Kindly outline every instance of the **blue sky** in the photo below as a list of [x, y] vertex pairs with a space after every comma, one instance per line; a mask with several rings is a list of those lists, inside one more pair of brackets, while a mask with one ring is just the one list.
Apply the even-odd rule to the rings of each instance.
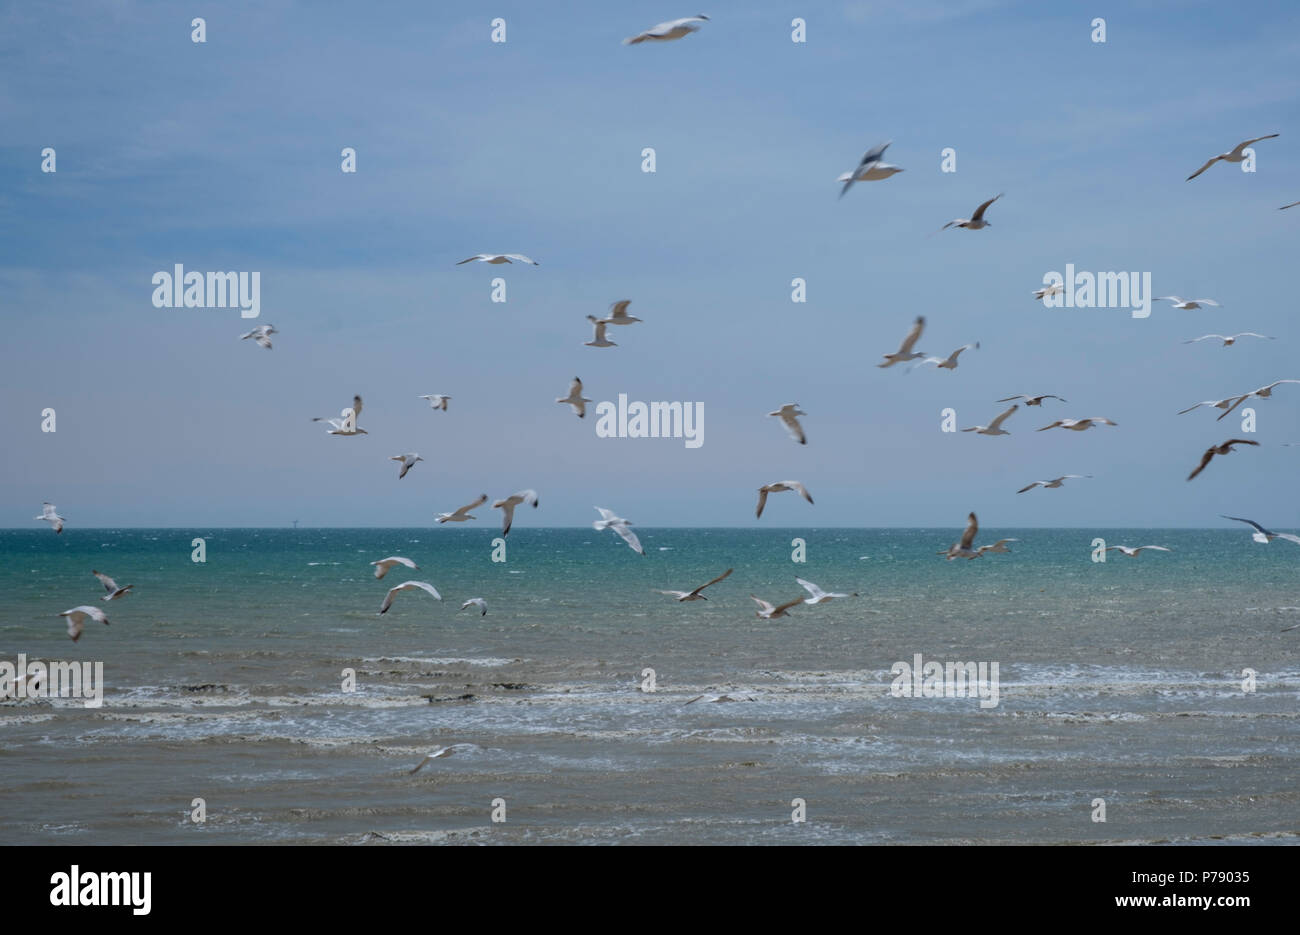
[[[77, 526], [422, 525], [479, 495], [537, 488], [543, 507], [520, 523], [565, 526], [590, 523], [598, 503], [642, 525], [959, 526], [972, 508], [988, 526], [1208, 526], [1226, 512], [1282, 529], [1300, 525], [1300, 508], [1289, 495], [1300, 457], [1300, 392], [1294, 385], [1257, 404], [1259, 449], [1237, 453], [1184, 483], [1205, 447], [1242, 433], [1239, 419], [1177, 409], [1299, 375], [1293, 272], [1300, 240], [1300, 183], [1300, 9], [1291, 4], [1137, 3], [928, 2], [622, 4], [232, 3], [182, 10], [169, 3], [9, 4], [0, 9], [0, 312], [5, 327], [0, 526], [26, 527], [49, 499]], [[577, 374], [590, 398], [703, 402], [706, 444], [693, 451], [674, 439], [606, 439], [553, 401]], [[1151, 271], [1156, 294], [1216, 297], [1223, 308], [1180, 312], [1160, 303], [1145, 321], [1116, 309], [1046, 309], [1030, 297], [1046, 271]], [[179, 262], [190, 270], [260, 270], [262, 316], [251, 324], [232, 309], [154, 309], [151, 276]], [[920, 349], [941, 355], [976, 340], [956, 372], [876, 368], [920, 313], [929, 321]], [[1015, 414], [1001, 439], [940, 432], [940, 410], [954, 407], [960, 427], [989, 421], [1012, 393], [1057, 393], [1071, 402]], [[902, 174], [839, 194], [834, 178], [885, 139]], [[699, 12], [712, 20], [684, 41], [627, 47], [620, 40], [661, 21]], [[592, 349], [586, 317], [625, 297], [643, 324], [610, 330], [618, 348]], [[330, 438], [309, 418], [336, 414], [357, 392], [365, 397], [364, 438]], [[1186, 183], [1203, 161], [1246, 138], [1279, 132], [1257, 146], [1257, 173], [1222, 164]], [[790, 477], [808, 484], [816, 506], [780, 494], [755, 522], [756, 487]], [[807, 413], [808, 446], [796, 446], [767, 412], [796, 400]], [[931, 232], [1000, 191], [986, 230]], [[1081, 433], [1033, 431], [1056, 417], [1107, 416], [1120, 425]], [[525, 252], [541, 267], [453, 265], [477, 252]], [[1278, 337], [1231, 348], [1181, 339], [1246, 329]], [[1069, 472], [1096, 476], [1060, 490], [1014, 493], [1025, 483]], [[280, 330], [270, 353], [237, 336], [258, 322]], [[388, 456], [409, 450], [425, 457], [402, 482]], [[450, 412], [430, 412], [422, 393], [453, 395]], [[206, 16], [207, 43], [190, 42], [191, 16]], [[358, 172], [340, 172], [341, 148], [356, 148]], [[493, 277], [507, 279], [508, 302], [488, 300]], [[58, 173], [40, 172], [40, 151], [56, 148]], [[807, 20], [807, 43], [789, 41], [793, 17]], [[792, 278], [807, 280], [807, 303], [790, 302]], [[490, 42], [492, 18], [507, 20], [507, 42]], [[40, 432], [43, 408], [57, 410], [57, 433]], [[957, 150], [957, 172], [939, 171], [944, 147]], [[656, 149], [657, 172], [641, 172], [642, 148]], [[1089, 39], [1096, 16], [1107, 19], [1106, 44]]]

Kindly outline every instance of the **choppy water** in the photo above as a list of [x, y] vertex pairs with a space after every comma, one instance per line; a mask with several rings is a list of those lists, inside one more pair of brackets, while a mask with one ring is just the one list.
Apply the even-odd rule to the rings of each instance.
[[[1300, 842], [1300, 631], [1279, 632], [1300, 620], [1300, 548], [1283, 541], [1256, 546], [1246, 530], [986, 530], [979, 543], [1013, 535], [1015, 553], [948, 562], [937, 556], [958, 530], [639, 530], [647, 555], [636, 556], [610, 531], [515, 528], [505, 564], [491, 562], [493, 526], [459, 529], [0, 531], [0, 659], [102, 660], [106, 687], [101, 709], [71, 699], [0, 701], [0, 825], [7, 843], [571, 843]], [[919, 653], [927, 660], [999, 663], [1000, 705], [982, 710], [975, 698], [893, 698], [890, 667]], [[90, 623], [74, 645], [57, 613], [102, 595], [92, 567], [136, 586], [135, 594], [107, 605], [111, 627]], [[750, 593], [778, 603], [801, 595], [795, 576], [862, 597], [794, 609], [791, 619], [757, 620]], [[1176, 551], [1091, 562], [1091, 540], [1100, 534], [1111, 544], [1165, 544]], [[404, 591], [386, 616], [376, 616], [386, 588], [409, 578], [433, 582], [445, 600]], [[652, 588], [691, 589], [732, 566], [736, 573], [707, 592], [711, 600], [679, 605]], [[395, 553], [419, 563], [376, 582], [368, 562]], [[703, 692], [735, 694], [753, 701], [684, 704]], [[433, 747], [451, 744], [457, 752], [408, 773]], [[474, 595], [488, 599], [488, 616], [456, 609]], [[190, 561], [193, 537], [206, 536], [207, 563]], [[794, 536], [807, 540], [807, 564], [790, 561]], [[188, 820], [193, 798], [206, 799], [206, 823]], [[790, 822], [793, 799], [806, 801], [807, 823]], [[639, 691], [644, 668], [655, 669], [657, 692]], [[1106, 823], [1091, 821], [1092, 799], [1106, 799]], [[1243, 669], [1256, 671], [1256, 692], [1242, 692]], [[505, 799], [506, 821], [489, 820], [496, 798]], [[356, 670], [356, 692], [341, 689], [346, 668]]]

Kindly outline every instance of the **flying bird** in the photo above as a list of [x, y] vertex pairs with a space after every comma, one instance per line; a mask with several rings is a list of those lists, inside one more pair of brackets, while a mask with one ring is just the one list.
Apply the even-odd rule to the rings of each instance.
[[43, 514], [34, 518], [35, 520], [48, 521], [56, 534], [61, 533], [64, 527], [65, 518], [57, 514], [55, 506], [48, 502], [43, 502]]
[[1244, 336], [1249, 336], [1271, 340], [1275, 338], [1252, 332], [1244, 332], [1229, 336], [1218, 334], [1209, 334], [1193, 339], [1181, 342], [1185, 344], [1198, 342], [1210, 339], [1221, 339], [1224, 347], [1234, 345], [1237, 339]]
[[738, 696], [727, 694], [712, 694], [706, 693], [695, 697], [683, 704], [687, 705], [699, 701], [703, 701], [707, 703], [738, 702], [752, 702], [757, 700], [751, 696]]
[[976, 515], [973, 511], [968, 516], [968, 523], [959, 541], [950, 546], [947, 550], [937, 553], [945, 556], [950, 562], [953, 558], [960, 557], [971, 559], [980, 557], [981, 552], [971, 548], [979, 527]]
[[963, 432], [973, 432], [991, 436], [1011, 434], [1000, 426], [1019, 409], [1018, 403], [998, 415], [989, 425], [979, 425], [962, 429]]
[[1300, 205], [1300, 200], [1280, 207], [1279, 210], [1283, 210]]
[[981, 346], [978, 341], [973, 344], [967, 344], [960, 347], [951, 353], [946, 359], [935, 357], [927, 357], [914, 365], [913, 369], [931, 363], [936, 364], [938, 369], [944, 369], [955, 370], [958, 366], [958, 357], [963, 351], [973, 348], [977, 349]]
[[1061, 397], [1051, 394], [1045, 394], [1037, 396], [1031, 396], [1020, 394], [995, 401], [1002, 402], [1024, 399], [1026, 406], [1041, 406], [1044, 399], [1049, 398], [1054, 398], [1064, 402], [1069, 402]]
[[661, 23], [632, 37], [623, 40], [624, 45], [638, 44], [647, 41], [668, 41], [680, 39], [702, 28], [697, 24], [709, 21], [709, 17], [703, 14], [695, 16], [683, 18]]
[[591, 315], [586, 315], [587, 319], [593, 324], [594, 334], [592, 341], [584, 342], [584, 346], [603, 347], [610, 347], [617, 346], [616, 342], [609, 341], [606, 337], [606, 322]]
[[404, 478], [412, 466], [417, 462], [425, 460], [416, 453], [407, 453], [401, 455], [389, 457], [389, 460], [397, 461], [401, 463], [401, 468], [399, 474], [399, 479]]
[[375, 579], [382, 579], [388, 572], [392, 568], [399, 565], [418, 570], [418, 567], [415, 562], [407, 558], [398, 556], [393, 556], [369, 563], [375, 567]]
[[787, 616], [789, 609], [803, 603], [805, 599], [800, 597], [783, 604], [777, 606], [751, 595], [751, 599], [757, 603], [759, 607], [755, 615], [761, 619], [775, 619]]
[[984, 553], [1009, 553], [1012, 551], [1006, 547], [1005, 543], [1020, 541], [1016, 538], [1003, 538], [990, 545], [982, 545], [976, 550], [981, 557]]
[[831, 592], [826, 592], [814, 583], [797, 577], [795, 581], [809, 593], [810, 597], [804, 599], [803, 603], [810, 605], [815, 605], [828, 602], [836, 598], [858, 597], [857, 591], [850, 594]]
[[456, 751], [456, 745], [439, 747], [430, 753], [414, 768], [409, 771], [409, 774], [415, 774], [428, 763], [434, 759], [447, 757], [453, 755]]
[[1288, 533], [1276, 533], [1266, 529], [1259, 524], [1249, 519], [1233, 517], [1219, 514], [1225, 518], [1248, 524], [1256, 530], [1252, 535], [1252, 540], [1258, 543], [1267, 544], [1277, 537], [1300, 545], [1300, 536]]
[[477, 261], [495, 265], [510, 264], [515, 261], [536, 266], [541, 265], [529, 257], [519, 254], [478, 254], [457, 262], [455, 265], [462, 265], [473, 261]]
[[611, 314], [605, 318], [599, 320], [608, 325], [628, 325], [642, 321], [641, 319], [631, 316], [626, 312], [631, 300], [622, 300], [611, 304]]
[[779, 410], [768, 413], [768, 417], [779, 417], [792, 437], [801, 444], [806, 444], [806, 437], [803, 429], [796, 416], [804, 416], [808, 414], [799, 409], [799, 404], [784, 404]]
[[979, 206], [969, 219], [956, 219], [945, 224], [940, 230], [944, 230], [953, 227], [963, 228], [973, 230], [978, 230], [990, 225], [990, 222], [985, 221], [983, 216], [988, 207], [1002, 196], [1002, 193], [986, 201]]
[[905, 362], [922, 357], [923, 353], [913, 351], [913, 348], [918, 340], [925, 326], [925, 320], [924, 316], [918, 316], [911, 330], [904, 339], [898, 351], [892, 354], [883, 355], [885, 362], [876, 365], [884, 369], [894, 364]]
[[351, 418], [351, 427], [348, 426], [348, 409], [343, 410], [340, 418], [327, 418], [317, 417], [312, 419], [313, 422], [325, 421], [333, 427], [326, 434], [344, 436], [351, 436], [369, 433], [365, 430], [360, 428], [357, 423], [363, 407], [362, 396], [354, 395]]
[[1018, 490], [1017, 493], [1022, 493], [1037, 487], [1042, 487], [1048, 489], [1054, 489], [1062, 487], [1064, 479], [1083, 478], [1091, 478], [1093, 475], [1078, 475], [1068, 474], [1046, 481], [1036, 481]]
[[452, 397], [441, 394], [428, 394], [417, 397], [430, 401], [431, 408], [447, 411], [447, 403]]
[[570, 405], [571, 409], [581, 418], [585, 418], [585, 404], [594, 401], [582, 396], [583, 385], [581, 379], [575, 376], [569, 390], [568, 397], [555, 398], [556, 403]]
[[756, 518], [761, 518], [769, 493], [796, 491], [809, 503], [813, 504], [813, 499], [802, 483], [798, 481], [788, 480], [764, 485], [758, 488], [759, 497], [756, 512]]
[[397, 594], [402, 591], [417, 588], [426, 592], [437, 600], [442, 601], [441, 596], [434, 586], [426, 582], [414, 581], [406, 581], [390, 589], [387, 593], [379, 612], [381, 616], [389, 610]]
[[1043, 431], [1057, 427], [1074, 431], [1084, 431], [1096, 424], [1103, 424], [1113, 426], [1118, 425], [1111, 420], [1099, 417], [1093, 417], [1082, 419], [1062, 419], [1035, 431]]
[[483, 504], [489, 499], [485, 493], [471, 503], [461, 507], [452, 513], [441, 513], [437, 514], [436, 521], [439, 525], [448, 522], [463, 522], [476, 519], [469, 511]]
[[1135, 557], [1142, 551], [1148, 549], [1168, 552], [1173, 550], [1165, 547], [1154, 545], [1149, 545], [1138, 547], [1119, 546], [1109, 546], [1104, 550], [1108, 552], [1114, 550], [1120, 551], [1125, 555], [1129, 557]]
[[706, 588], [723, 580], [733, 573], [733, 569], [729, 569], [710, 581], [690, 591], [668, 590], [657, 590], [657, 593], [673, 596], [679, 602], [686, 602], [700, 600], [707, 600], [701, 592]]
[[266, 324], [264, 325], [259, 325], [249, 332], [240, 336], [241, 340], [246, 339], [253, 338], [258, 345], [267, 349], [272, 349], [272, 342], [269, 335], [280, 333], [272, 325]]
[[486, 601], [480, 597], [473, 597], [465, 601], [460, 608], [460, 612], [472, 606], [479, 608], [481, 617], [486, 615], [487, 610]]
[[1156, 297], [1155, 301], [1169, 300], [1173, 303], [1172, 307], [1180, 309], [1198, 309], [1205, 306], [1220, 307], [1220, 303], [1214, 300], [1205, 298], [1197, 299], [1185, 300], [1175, 295], [1170, 296]]
[[892, 140], [878, 145], [865, 153], [855, 170], [841, 175], [835, 181], [844, 183], [839, 196], [841, 199], [855, 181], [869, 181], [882, 180], [890, 177], [894, 174], [904, 171], [901, 167], [883, 162], [882, 157], [885, 150], [891, 145]]
[[628, 545], [635, 552], [644, 555], [644, 551], [637, 536], [630, 528], [631, 522], [623, 518], [616, 516], [613, 512], [601, 507], [594, 507], [602, 516], [601, 520], [593, 521], [593, 528], [599, 531], [606, 529], [613, 529]]
[[1216, 455], [1225, 455], [1232, 452], [1232, 446], [1238, 444], [1258, 446], [1259, 442], [1250, 440], [1238, 439], [1231, 439], [1217, 446], [1212, 446], [1205, 451], [1198, 466], [1188, 475], [1187, 480], [1191, 480], [1201, 473]]
[[1255, 138], [1249, 139], [1240, 143], [1229, 152], [1213, 157], [1186, 179], [1188, 182], [1204, 172], [1218, 161], [1223, 161], [1233, 163], [1241, 163], [1245, 160], [1244, 150], [1252, 144], [1260, 141], [1277, 137], [1279, 134], [1275, 133]]
[[508, 535], [512, 524], [515, 507], [523, 503], [527, 503], [535, 508], [539, 505], [538, 496], [535, 491], [529, 489], [514, 494], [509, 497], [495, 501], [492, 506], [503, 510], [503, 530], [502, 535]]
[[92, 574], [99, 580], [104, 587], [107, 593], [101, 597], [102, 601], [108, 602], [127, 595], [133, 589], [133, 585], [130, 584], [120, 587], [116, 583], [112, 578], [105, 574], [92, 570]]
[[75, 642], [79, 639], [83, 631], [84, 621], [88, 618], [106, 625], [111, 624], [103, 610], [96, 607], [87, 605], [81, 605], [57, 615], [67, 618], [68, 635]]
[[1042, 299], [1046, 297], [1058, 295], [1064, 292], [1063, 284], [1059, 283], [1053, 283], [1034, 290], [1033, 295], [1035, 299]]
[[1264, 387], [1249, 392], [1235, 399], [1216, 420], [1217, 421], [1223, 418], [1244, 401], [1250, 397], [1265, 398], [1271, 397], [1273, 388], [1284, 383], [1300, 383], [1300, 380], [1290, 379], [1284, 379], [1272, 383]]
[[1249, 393], [1237, 396], [1232, 396], [1224, 399], [1212, 401], [1203, 401], [1178, 412], [1178, 414], [1184, 414], [1202, 406], [1208, 406], [1225, 410], [1224, 415], [1231, 411], [1239, 403], [1246, 398]]

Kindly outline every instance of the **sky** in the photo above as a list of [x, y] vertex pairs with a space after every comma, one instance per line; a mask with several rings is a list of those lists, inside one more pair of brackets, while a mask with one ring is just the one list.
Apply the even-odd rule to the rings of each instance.
[[[696, 10], [655, 3], [219, 3], [92, 2], [0, 5], [0, 369], [3, 379], [0, 527], [30, 528], [47, 499], [75, 526], [422, 526], [478, 496], [536, 489], [542, 502], [520, 525], [583, 526], [602, 505], [642, 526], [960, 526], [971, 509], [989, 526], [1227, 527], [1223, 512], [1287, 530], [1300, 525], [1300, 507], [1290, 495], [1300, 458], [1299, 385], [1253, 403], [1259, 448], [1236, 452], [1185, 482], [1206, 446], [1244, 435], [1240, 414], [1177, 410], [1300, 375], [1293, 273], [1300, 235], [1300, 183], [1300, 6], [1209, 3], [800, 2], [704, 4], [710, 22], [681, 41], [624, 46], [622, 38]], [[1045, 308], [1031, 292], [1068, 263], [1078, 270], [1150, 272], [1155, 294], [1215, 298], [1223, 307], [1198, 309]], [[576, 374], [592, 400], [677, 401], [704, 406], [704, 440], [598, 437], [594, 412], [581, 419], [556, 402]], [[260, 272], [261, 317], [246, 321], [237, 308], [154, 308], [152, 276], [180, 264], [187, 270]], [[876, 367], [921, 314], [928, 320], [919, 349], [940, 356], [976, 340], [955, 371]], [[943, 409], [954, 409], [958, 428], [989, 422], [1013, 393], [1063, 395], [1013, 415], [1004, 438], [941, 430]], [[902, 173], [840, 193], [836, 178], [884, 140]], [[608, 329], [618, 347], [593, 349], [587, 318], [623, 298], [642, 323]], [[1264, 133], [1253, 174], [1224, 162], [1185, 182], [1207, 158]], [[330, 437], [312, 417], [334, 415], [362, 394], [364, 437]], [[755, 520], [756, 487], [786, 478], [804, 481], [817, 503], [780, 493]], [[799, 403], [809, 444], [797, 445], [768, 411]], [[984, 230], [937, 230], [999, 192]], [[455, 264], [479, 252], [524, 252], [541, 266]], [[1082, 432], [1034, 431], [1056, 419], [1097, 416], [1119, 423]], [[1227, 347], [1184, 339], [1241, 330], [1275, 336]], [[269, 352], [238, 336], [265, 322], [279, 331]], [[1094, 475], [1056, 490], [1015, 491], [1063, 473]], [[401, 482], [389, 457], [407, 451], [425, 457]], [[417, 398], [432, 392], [453, 396], [446, 413]], [[206, 43], [192, 42], [192, 16], [205, 16]], [[356, 150], [356, 173], [341, 171], [343, 148]], [[507, 302], [490, 301], [495, 277], [505, 279]], [[806, 303], [791, 302], [793, 279], [806, 281]], [[41, 172], [44, 148], [54, 148], [57, 172]], [[806, 21], [806, 42], [791, 41], [794, 18]], [[505, 20], [505, 42], [492, 42], [493, 19]], [[56, 431], [41, 431], [45, 409], [56, 410]]]

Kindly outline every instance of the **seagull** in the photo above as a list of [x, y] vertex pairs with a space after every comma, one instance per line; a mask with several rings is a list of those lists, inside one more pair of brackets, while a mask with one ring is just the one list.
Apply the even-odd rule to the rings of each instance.
[[977, 550], [978, 554], [982, 555], [987, 552], [990, 553], [1011, 553], [1010, 549], [1006, 548], [1006, 543], [1010, 542], [1021, 541], [1016, 538], [1004, 538], [991, 545], [986, 545], [980, 546]]
[[95, 621], [109, 626], [110, 622], [102, 609], [87, 605], [81, 605], [57, 615], [67, 618], [68, 635], [75, 642], [79, 639], [82, 633], [85, 619], [89, 617]]
[[407, 453], [401, 455], [389, 457], [389, 460], [400, 461], [402, 466], [399, 475], [399, 479], [404, 478], [409, 470], [416, 462], [425, 460], [416, 453]]
[[407, 558], [398, 556], [393, 556], [369, 563], [375, 567], [375, 579], [382, 579], [393, 566], [402, 565], [408, 568], [418, 570], [418, 567], [415, 562]]
[[125, 586], [119, 587], [113, 579], [107, 575], [94, 570], [92, 570], [92, 574], [102, 583], [107, 593], [100, 599], [106, 602], [111, 601], [126, 595], [133, 589], [133, 585], [129, 584]]
[[754, 697], [736, 696], [725, 694], [702, 694], [684, 703], [687, 705], [699, 701], [703, 701], [707, 703], [757, 701]]
[[964, 557], [970, 560], [981, 556], [981, 552], [971, 549], [974, 538], [978, 531], [978, 521], [976, 515], [973, 511], [968, 515], [968, 523], [958, 543], [954, 543], [946, 550], [938, 553], [946, 556], [949, 561], [957, 557]]
[[1178, 412], [1178, 414], [1184, 414], [1202, 406], [1208, 406], [1227, 410], [1222, 414], [1225, 415], [1232, 410], [1235, 406], [1246, 398], [1250, 394], [1245, 394], [1238, 396], [1232, 396], [1224, 399], [1213, 401], [1203, 401]]
[[475, 597], [467, 600], [461, 605], [460, 610], [462, 611], [472, 606], [479, 607], [481, 617], [486, 615], [486, 601], [480, 597]]
[[1061, 397], [1051, 394], [1045, 394], [1037, 396], [1031, 396], [1020, 394], [995, 401], [1000, 402], [1010, 401], [1024, 399], [1026, 406], [1041, 406], [1044, 399], [1049, 398], [1054, 398], [1064, 402], [1069, 402]]
[[1242, 444], [1258, 446], [1259, 442], [1250, 440], [1238, 439], [1231, 439], [1217, 446], [1212, 446], [1205, 451], [1198, 466], [1186, 477], [1189, 482], [1205, 469], [1215, 455], [1225, 455], [1232, 452], [1234, 444]]
[[956, 227], [975, 230], [990, 226], [990, 222], [985, 221], [983, 216], [988, 207], [1002, 196], [1002, 193], [986, 201], [980, 205], [970, 219], [956, 219], [945, 224], [940, 230]]
[[886, 368], [898, 363], [910, 361], [925, 356], [921, 353], [912, 351], [924, 328], [925, 320], [923, 316], [917, 316], [912, 329], [904, 339], [897, 353], [883, 355], [886, 361], [876, 366]]
[[1271, 340], [1275, 338], [1252, 332], [1244, 332], [1229, 336], [1218, 334], [1209, 334], [1193, 339], [1181, 342], [1185, 344], [1198, 342], [1213, 338], [1221, 339], [1223, 343], [1222, 346], [1232, 346], [1236, 341], [1236, 339], [1245, 336], [1249, 336]]
[[756, 518], [760, 518], [766, 503], [768, 494], [777, 492], [796, 491], [810, 504], [814, 502], [810, 494], [801, 482], [792, 480], [787, 480], [764, 485], [758, 488], [759, 497], [757, 505]]
[[441, 394], [429, 394], [420, 396], [419, 398], [430, 400], [430, 404], [433, 409], [440, 409], [447, 412], [447, 403], [452, 397]]
[[1248, 524], [1257, 530], [1252, 536], [1253, 541], [1264, 544], [1271, 542], [1274, 538], [1280, 538], [1300, 545], [1300, 536], [1288, 533], [1276, 533], [1266, 529], [1254, 521], [1249, 519], [1233, 517], [1219, 514], [1225, 518]]
[[797, 420], [796, 416], [804, 416], [808, 414], [799, 409], [799, 404], [784, 404], [779, 410], [768, 413], [768, 417], [779, 417], [793, 438], [801, 444], [806, 444], [806, 437], [801, 425]]
[[931, 363], [936, 364], [938, 369], [944, 369], [955, 370], [958, 366], [958, 357], [963, 351], [973, 348], [977, 349], [981, 346], [978, 341], [973, 344], [967, 344], [960, 347], [951, 353], [946, 359], [935, 357], [927, 357], [914, 365], [913, 369]]
[[555, 398], [557, 403], [570, 405], [573, 411], [581, 418], [585, 418], [585, 404], [594, 400], [582, 397], [583, 384], [580, 378], [575, 376], [569, 390], [568, 397]]
[[632, 550], [644, 556], [644, 550], [634, 532], [629, 528], [632, 524], [626, 519], [616, 516], [613, 512], [601, 507], [594, 507], [602, 516], [601, 520], [593, 521], [593, 528], [597, 530], [612, 529], [622, 537]]
[[819, 586], [812, 582], [800, 578], [796, 578], [797, 583], [805, 589], [811, 596], [802, 602], [809, 605], [815, 605], [828, 602], [835, 598], [858, 597], [857, 592], [850, 594], [823, 591]]
[[503, 530], [502, 535], [508, 535], [512, 524], [515, 507], [522, 503], [528, 503], [535, 508], [539, 505], [538, 496], [535, 491], [529, 489], [514, 494], [509, 497], [496, 501], [492, 504], [493, 508], [499, 508], [503, 510]]
[[432, 760], [453, 755], [456, 751], [456, 745], [439, 747], [430, 753], [414, 768], [409, 771], [409, 775], [416, 773], [424, 766]]
[[382, 615], [390, 609], [397, 593], [408, 589], [417, 588], [428, 593], [437, 600], [443, 600], [435, 587], [428, 583], [417, 581], [406, 581], [394, 587], [388, 591], [379, 612]]
[[1280, 207], [1279, 210], [1283, 210], [1300, 205], [1300, 200]]
[[882, 157], [885, 150], [891, 145], [892, 141], [888, 141], [869, 150], [865, 153], [856, 169], [838, 176], [836, 181], [845, 183], [839, 197], [843, 197], [855, 181], [872, 181], [886, 179], [897, 173], [904, 171], [901, 167], [883, 162]]
[[700, 593], [706, 588], [721, 581], [731, 575], [734, 569], [729, 569], [715, 578], [691, 591], [667, 590], [657, 590], [657, 593], [673, 596], [679, 602], [685, 602], [708, 599]]
[[1034, 290], [1033, 295], [1035, 299], [1042, 299], [1046, 297], [1058, 295], [1064, 293], [1063, 284], [1059, 283], [1054, 283]]
[[256, 343], [263, 348], [272, 349], [272, 342], [268, 336], [279, 333], [272, 324], [258, 325], [251, 331], [240, 336], [243, 339], [254, 338]]
[[1093, 417], [1082, 419], [1062, 419], [1035, 431], [1044, 431], [1056, 427], [1077, 431], [1084, 431], [1090, 428], [1095, 424], [1118, 425], [1111, 420], [1099, 417]]
[[1227, 153], [1221, 154], [1210, 159], [1199, 169], [1187, 178], [1188, 182], [1204, 172], [1216, 162], [1221, 160], [1226, 162], [1237, 163], [1243, 162], [1245, 158], [1244, 153], [1245, 148], [1256, 142], [1277, 137], [1279, 134], [1276, 133], [1246, 140], [1238, 144], [1234, 149]]
[[481, 505], [487, 501], [488, 497], [485, 493], [471, 503], [461, 507], [452, 513], [441, 513], [437, 514], [436, 521], [439, 525], [448, 522], [464, 522], [470, 520], [476, 519], [476, 517], [470, 515], [469, 511]]
[[64, 527], [65, 518], [57, 514], [55, 506], [48, 502], [43, 502], [43, 514], [33, 519], [50, 522], [55, 533], [61, 533]]
[[1036, 481], [1018, 490], [1017, 493], [1022, 493], [1037, 487], [1042, 487], [1046, 489], [1053, 489], [1062, 487], [1064, 479], [1079, 478], [1091, 478], [1093, 475], [1078, 475], [1068, 474], [1046, 481]]
[[607, 324], [604, 320], [598, 319], [592, 315], [586, 315], [587, 319], [592, 322], [594, 329], [593, 341], [584, 342], [584, 346], [603, 347], [608, 347], [617, 346], [615, 342], [607, 340], [605, 333]]
[[1300, 383], [1300, 380], [1290, 379], [1285, 379], [1277, 381], [1248, 393], [1240, 397], [1230, 406], [1226, 410], [1216, 421], [1220, 420], [1232, 411], [1238, 405], [1245, 400], [1253, 396], [1260, 398], [1267, 398], [1271, 397], [1273, 388], [1282, 383]]
[[455, 265], [461, 265], [473, 261], [477, 261], [495, 265], [508, 264], [517, 261], [536, 266], [541, 265], [529, 257], [519, 254], [478, 254], [457, 262]]
[[1139, 553], [1145, 549], [1164, 551], [1173, 551], [1166, 547], [1152, 545], [1148, 545], [1135, 548], [1121, 545], [1118, 546], [1109, 546], [1104, 550], [1108, 552], [1114, 550], [1120, 551], [1125, 555], [1129, 557], [1136, 557]]
[[698, 30], [700, 26], [695, 24], [709, 21], [709, 16], [701, 14], [693, 17], [688, 17], [661, 23], [635, 36], [623, 40], [624, 45], [638, 44], [647, 41], [667, 41], [680, 39]]
[[1175, 295], [1169, 295], [1171, 296], [1157, 297], [1155, 301], [1169, 300], [1173, 303], [1172, 307], [1180, 309], [1198, 309], [1204, 306], [1221, 307], [1219, 302], [1209, 299], [1199, 299], [1185, 300]]
[[751, 595], [751, 599], [759, 605], [759, 609], [755, 614], [761, 619], [775, 619], [788, 616], [788, 609], [805, 602], [805, 598], [796, 598], [784, 604], [777, 606]]
[[611, 304], [611, 313], [608, 317], [599, 320], [608, 325], [628, 325], [642, 321], [641, 319], [628, 315], [627, 310], [631, 300], [622, 300]]
[[1002, 424], [1013, 414], [1019, 409], [1018, 404], [1011, 407], [999, 415], [987, 426], [979, 425], [960, 430], [966, 432], [974, 432], [981, 434], [992, 436], [1001, 435], [1009, 435], [1010, 433], [1001, 428]]
[[362, 434], [368, 434], [367, 430], [361, 429], [357, 426], [357, 421], [362, 410], [363, 403], [360, 395], [354, 395], [352, 410], [352, 429], [347, 429], [347, 409], [343, 410], [340, 418], [326, 418], [316, 417], [311, 420], [315, 422], [326, 421], [333, 427], [326, 434], [345, 436], [352, 436]]

